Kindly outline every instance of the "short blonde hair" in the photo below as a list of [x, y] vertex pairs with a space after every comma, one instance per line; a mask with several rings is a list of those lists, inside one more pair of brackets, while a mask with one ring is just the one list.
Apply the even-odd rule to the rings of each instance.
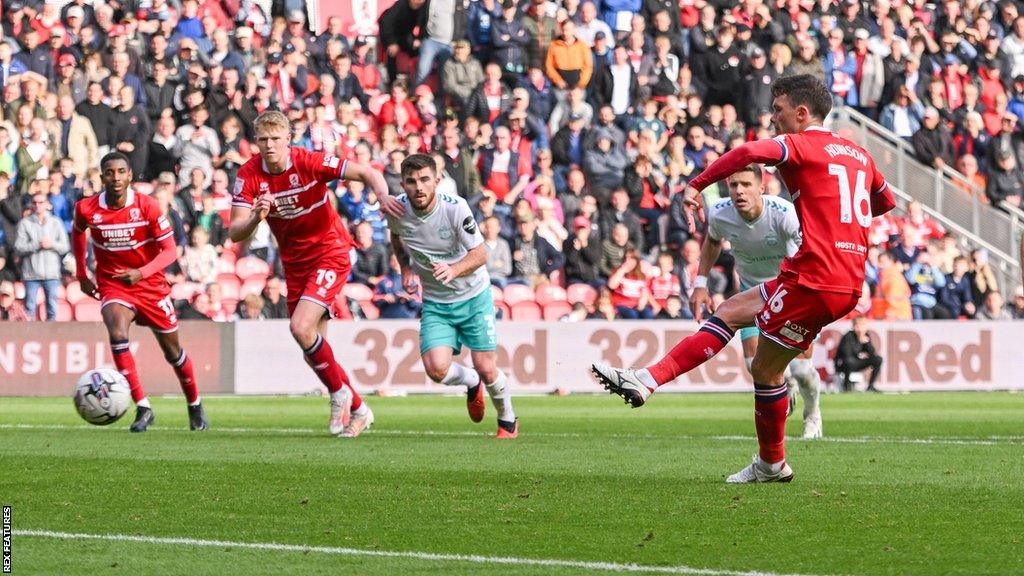
[[262, 113], [254, 122], [254, 131], [257, 133], [279, 128], [290, 133], [291, 129], [290, 122], [283, 112], [273, 110]]

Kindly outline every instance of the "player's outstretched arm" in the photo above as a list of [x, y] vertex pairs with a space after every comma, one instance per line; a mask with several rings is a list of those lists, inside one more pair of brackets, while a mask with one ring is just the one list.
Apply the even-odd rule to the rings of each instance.
[[363, 182], [366, 186], [374, 191], [380, 203], [381, 209], [387, 215], [398, 218], [404, 214], [405, 208], [395, 197], [390, 195], [386, 181], [380, 172], [368, 166], [349, 161], [345, 165], [343, 177], [346, 180], [355, 180]]
[[709, 232], [704, 238], [698, 270], [690, 300], [691, 308], [696, 321], [701, 321], [704, 307], [713, 313], [715, 306], [707, 288], [708, 276], [714, 264], [718, 259], [722, 250], [722, 241], [713, 238]]
[[713, 162], [698, 176], [690, 182], [689, 186], [701, 191], [709, 185], [728, 177], [737, 171], [753, 163], [772, 165], [780, 164], [785, 158], [784, 144], [775, 139], [767, 139], [748, 142], [731, 150]]
[[700, 220], [704, 222], [703, 199], [701, 193], [707, 186], [730, 176], [739, 170], [753, 163], [776, 165], [786, 159], [785, 143], [775, 139], [748, 142], [728, 152], [713, 162], [698, 176], [689, 182], [683, 191], [685, 215], [691, 234], [696, 231], [694, 212]]

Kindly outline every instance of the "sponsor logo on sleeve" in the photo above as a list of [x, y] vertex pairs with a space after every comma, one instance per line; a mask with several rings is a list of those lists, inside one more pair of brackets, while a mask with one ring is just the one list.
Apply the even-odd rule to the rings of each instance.
[[463, 229], [469, 234], [475, 234], [477, 230], [477, 226], [475, 221], [472, 216], [467, 216], [464, 220], [462, 224]]
[[170, 225], [166, 217], [167, 216], [160, 216], [158, 220], [159, 226], [160, 226], [160, 230], [164, 230], [169, 229]]
[[232, 194], [234, 198], [239, 199], [241, 198], [244, 185], [244, 180], [241, 178], [236, 178]]
[[330, 155], [325, 156], [322, 164], [324, 167], [328, 167], [334, 169], [338, 168], [340, 161], [338, 157]]

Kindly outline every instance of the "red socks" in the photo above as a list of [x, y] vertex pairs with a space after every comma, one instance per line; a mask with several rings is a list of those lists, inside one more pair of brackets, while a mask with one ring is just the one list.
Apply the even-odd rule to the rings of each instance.
[[182, 350], [180, 357], [176, 360], [171, 362], [180, 384], [182, 390], [189, 404], [191, 405], [196, 403], [199, 397], [199, 392], [195, 381], [192, 362], [190, 357]]
[[647, 368], [652, 377], [659, 386], [671, 381], [709, 360], [728, 344], [735, 333], [724, 322], [715, 316], [711, 316], [696, 333], [682, 340], [663, 358], [655, 364]]
[[335, 360], [332, 349], [326, 340], [318, 334], [316, 340], [312, 346], [304, 351], [308, 362], [320, 380], [331, 393], [337, 392], [343, 385], [348, 387], [352, 395], [351, 410], [357, 410], [362, 404], [361, 398], [351, 385], [347, 375], [339, 363]]
[[774, 464], [785, 460], [784, 442], [785, 434], [785, 425], [789, 410], [788, 388], [785, 383], [775, 387], [755, 383], [755, 424], [759, 447], [759, 454], [762, 461], [769, 464]]
[[133, 401], [137, 403], [145, 398], [145, 393], [140, 382], [133, 356], [130, 351], [129, 340], [122, 340], [114, 341], [112, 340], [110, 344], [114, 363], [119, 372], [125, 377], [129, 385]]

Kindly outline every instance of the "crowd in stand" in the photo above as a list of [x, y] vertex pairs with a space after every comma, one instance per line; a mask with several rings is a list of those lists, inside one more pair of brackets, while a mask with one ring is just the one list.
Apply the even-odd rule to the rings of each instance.
[[[315, 35], [305, 0], [3, 0], [0, 78], [0, 319], [94, 319], [98, 309], [71, 283], [67, 237], [76, 200], [101, 192], [98, 157], [119, 149], [131, 158], [136, 191], [156, 197], [173, 224], [181, 258], [167, 271], [182, 318], [225, 320], [286, 317], [277, 248], [265, 223], [246, 246], [231, 245], [226, 233], [235, 174], [254, 153], [253, 121], [263, 110], [282, 109], [294, 124], [293, 144], [371, 165], [382, 171], [393, 194], [400, 193], [399, 166], [408, 153], [434, 154], [445, 193], [467, 198], [480, 223], [500, 315], [515, 318], [690, 318], [687, 302], [697, 271], [702, 230], [690, 234], [681, 210], [681, 187], [719, 156], [743, 141], [772, 137], [770, 84], [781, 75], [808, 73], [822, 78], [840, 104], [861, 112], [909, 141], [921, 163], [954, 167], [965, 175], [964, 193], [1019, 205], [1023, 193], [1024, 21], [1016, 2], [861, 0], [399, 0], [381, 13], [378, 36], [355, 35], [336, 17]], [[970, 250], [911, 203], [903, 213], [874, 221], [862, 315], [891, 319], [1024, 318], [1024, 293], [1006, 302], [984, 250]], [[352, 285], [334, 311], [344, 317], [415, 318], [420, 296], [404, 292], [377, 197], [358, 183], [336, 183], [333, 200], [355, 239]], [[737, 290], [733, 258], [726, 249], [708, 284], [717, 299]], [[780, 180], [766, 171], [767, 193], [787, 195]], [[704, 191], [709, 200], [728, 193], [721, 183]]]

